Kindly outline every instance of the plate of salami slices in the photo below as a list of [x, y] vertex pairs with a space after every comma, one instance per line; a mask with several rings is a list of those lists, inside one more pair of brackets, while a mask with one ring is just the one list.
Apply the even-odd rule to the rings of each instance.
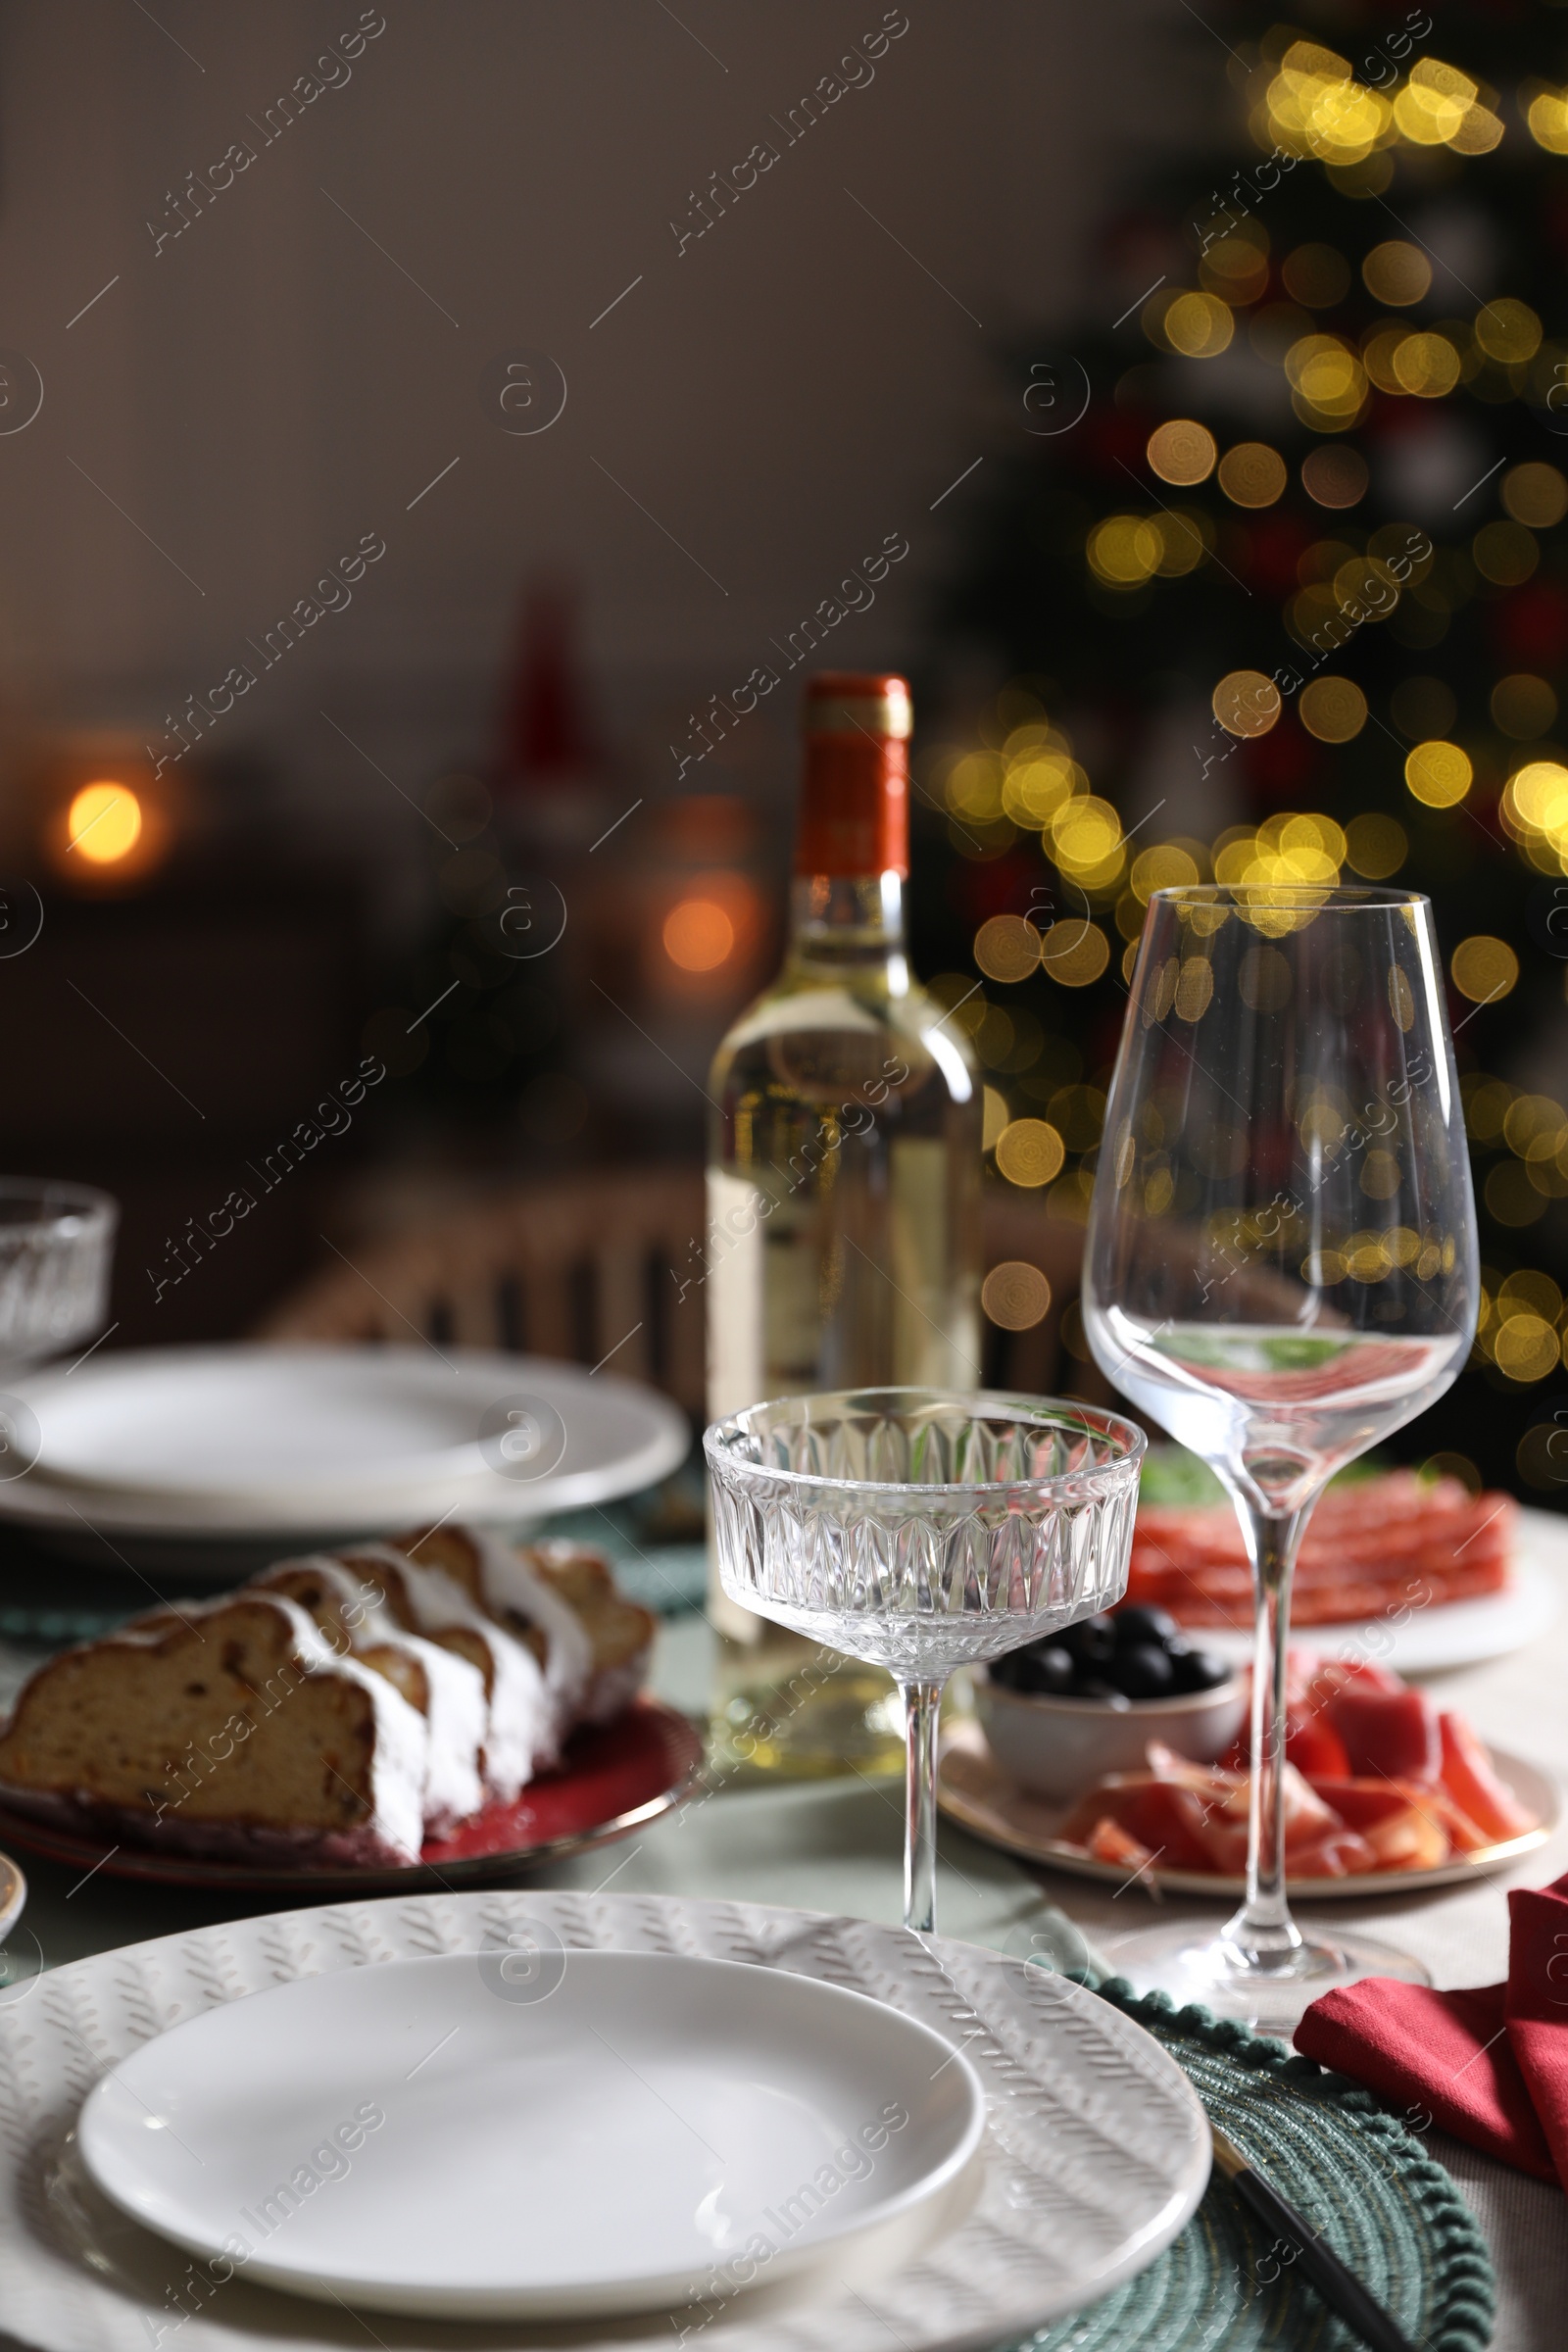
[[[1463, 1884], [1544, 1844], [1558, 1823], [1561, 1799], [1549, 1776], [1524, 1759], [1482, 1742], [1469, 1724], [1383, 1667], [1296, 1653], [1292, 1657], [1287, 1772], [1287, 1875], [1302, 1899], [1361, 1898]], [[1061, 1804], [1028, 1793], [1000, 1767], [976, 1722], [958, 1719], [945, 1735], [939, 1777], [940, 1807], [964, 1829], [1017, 1857], [1085, 1877], [1163, 1892], [1240, 1899], [1244, 1894], [1250, 1781], [1238, 1748], [1213, 1763], [1196, 1762], [1152, 1739], [1142, 1770], [1105, 1774]]]

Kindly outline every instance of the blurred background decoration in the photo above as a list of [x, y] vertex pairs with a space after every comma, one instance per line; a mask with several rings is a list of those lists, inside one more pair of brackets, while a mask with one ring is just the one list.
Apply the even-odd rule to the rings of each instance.
[[1568, 17], [1556, 7], [1451, 6], [1441, 11], [1313, 7], [1286, 24], [1259, 9], [1229, 10], [1206, 60], [1223, 94], [1210, 152], [1159, 168], [1106, 222], [1094, 320], [1019, 341], [1005, 378], [1036, 431], [994, 444], [937, 608], [938, 643], [977, 648], [1006, 681], [970, 732], [922, 750], [916, 871], [947, 992], [988, 1069], [988, 1144], [999, 1180], [1043, 1193], [1046, 1216], [1081, 1223], [1137, 937], [1153, 888], [1198, 879], [1396, 880], [1436, 900], [1481, 1207], [1485, 1295], [1473, 1364], [1411, 1441], [1466, 1477], [1554, 1500], [1563, 1487], [1568, 1207], [1568, 723], [1559, 718], [1568, 644], [1568, 354], [1561, 291], [1568, 249]]
[[[46, 909], [35, 945], [0, 930], [12, 1165], [69, 1171], [123, 1201], [111, 1346], [249, 1330], [343, 1249], [587, 1168], [698, 1163], [712, 1046], [778, 959], [804, 666], [904, 667], [915, 679], [913, 953], [985, 1065], [988, 1182], [1047, 1239], [1011, 1252], [1054, 1267], [1067, 1382], [1095, 1391], [1061, 1246], [1083, 1223], [1135, 937], [1159, 883], [1218, 874], [1397, 879], [1437, 900], [1483, 1209], [1487, 1306], [1472, 1367], [1412, 1442], [1464, 1473], [1556, 1501], [1568, 1460], [1568, 9], [1554, 5], [1257, 8], [997, 11], [989, 50], [963, 11], [917, 23], [718, 234], [670, 240], [672, 149], [699, 174], [827, 65], [844, 26], [824, 0], [774, 23], [720, 9], [701, 35], [601, 6], [526, 21], [497, 0], [387, 25], [341, 90], [181, 235], [148, 252], [143, 213], [219, 132], [295, 75], [321, 24], [309, 0], [207, 16], [174, 0], [168, 29], [122, 11], [82, 54], [72, 10], [21, 4], [0, 14], [11, 338], [49, 388], [34, 419], [0, 435], [8, 554], [0, 588], [0, 878]], [[367, 1057], [386, 1073], [248, 1218], [159, 1294], [172, 1250]], [[573, 183], [578, 126], [544, 95], [594, 70], [607, 43], [606, 172], [515, 271], [518, 193]], [[570, 396], [545, 432], [495, 430], [484, 371], [523, 343], [548, 349]], [[870, 548], [904, 542], [869, 603], [802, 637]], [[92, 173], [75, 173], [27, 94], [68, 83]], [[277, 627], [322, 569], [320, 617], [289, 643]], [[738, 684], [762, 668], [777, 682], [737, 721]], [[239, 661], [256, 683], [227, 702], [216, 684]]]

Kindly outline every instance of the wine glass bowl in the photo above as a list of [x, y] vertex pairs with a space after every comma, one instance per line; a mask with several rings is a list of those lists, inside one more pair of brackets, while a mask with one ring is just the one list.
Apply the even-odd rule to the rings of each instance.
[[760, 1403], [713, 1424], [706, 1434], [720, 1579], [731, 1599], [827, 1646], [887, 1668], [905, 1690], [911, 1815], [906, 1859], [906, 1925], [929, 1929], [935, 1712], [943, 1684], [956, 1666], [993, 1658], [1114, 1603], [1125, 1591], [1145, 1433], [1117, 1415], [1084, 1403], [910, 1388], [834, 1391]]
[[1284, 1678], [1291, 1570], [1305, 1519], [1332, 1474], [1429, 1406], [1451, 1383], [1473, 1341], [1479, 1281], [1468, 1155], [1430, 905], [1401, 890], [1260, 884], [1156, 891], [1142, 935], [1097, 1175], [1084, 1277], [1084, 1326], [1098, 1363], [1123, 1393], [1216, 1471], [1237, 1504], [1256, 1586], [1251, 1841], [1248, 1900], [1216, 1944], [1163, 1931], [1116, 1950], [1142, 1981], [1253, 2019], [1272, 1992], [1274, 2023], [1328, 1986], [1369, 1972], [1411, 1974], [1414, 1966], [1378, 1946], [1311, 1946], [1292, 1923], [1284, 1896]]

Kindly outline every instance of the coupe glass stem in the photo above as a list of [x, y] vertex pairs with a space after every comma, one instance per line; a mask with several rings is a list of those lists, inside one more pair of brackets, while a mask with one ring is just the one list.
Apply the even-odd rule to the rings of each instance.
[[946, 1678], [909, 1680], [900, 1684], [905, 1706], [906, 1813], [905, 1862], [905, 1927], [918, 1933], [933, 1934], [935, 1923], [936, 1831], [936, 1778], [939, 1706]]
[[1242, 1953], [1247, 1966], [1264, 1970], [1288, 1966], [1303, 1940], [1290, 1914], [1286, 1892], [1285, 1813], [1286, 1674], [1292, 1576], [1299, 1540], [1312, 1506], [1310, 1502], [1291, 1514], [1269, 1513], [1237, 1503], [1253, 1573], [1254, 1645], [1250, 1726], [1250, 1773], [1247, 1896], [1225, 1930], [1225, 1940]]

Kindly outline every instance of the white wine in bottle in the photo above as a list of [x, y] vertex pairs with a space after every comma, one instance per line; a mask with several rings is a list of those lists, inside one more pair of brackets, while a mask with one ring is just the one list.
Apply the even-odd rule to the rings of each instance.
[[[965, 1038], [908, 975], [902, 896], [907, 871], [908, 686], [895, 674], [823, 673], [806, 683], [805, 759], [787, 955], [777, 979], [729, 1030], [712, 1066], [709, 1167], [709, 1409], [713, 1418], [769, 1397], [856, 1386], [978, 1386], [982, 1088]], [[825, 1652], [735, 1604], [712, 1575], [709, 1611], [719, 1632], [720, 1664], [712, 1729], [715, 1761], [732, 1770], [802, 1777], [899, 1768], [902, 1725], [892, 1683], [876, 1669]]]

